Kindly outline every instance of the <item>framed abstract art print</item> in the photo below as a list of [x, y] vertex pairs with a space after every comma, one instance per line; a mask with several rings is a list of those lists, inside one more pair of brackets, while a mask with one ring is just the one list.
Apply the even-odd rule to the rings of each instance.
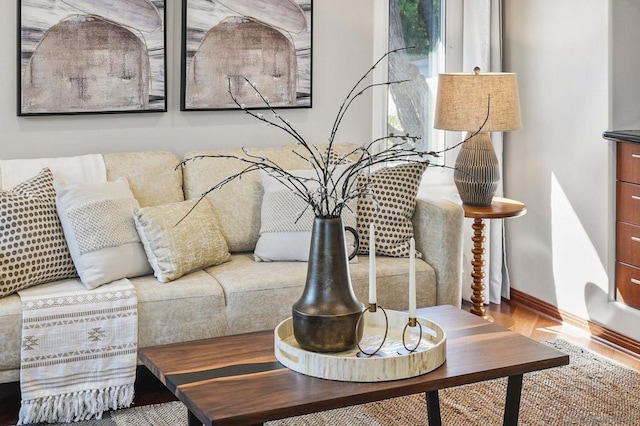
[[18, 0], [18, 115], [138, 112], [166, 112], [165, 0]]
[[265, 106], [264, 102], [250, 85], [254, 85], [274, 108], [298, 108], [311, 107], [312, 0], [183, 0], [183, 10], [181, 110], [209, 110], [238, 108], [231, 95], [245, 108], [260, 108]]

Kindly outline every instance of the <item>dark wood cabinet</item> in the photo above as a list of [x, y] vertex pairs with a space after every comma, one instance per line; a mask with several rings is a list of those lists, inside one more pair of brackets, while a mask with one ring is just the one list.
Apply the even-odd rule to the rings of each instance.
[[603, 136], [607, 139], [613, 140], [616, 144], [616, 263], [615, 272], [616, 294], [617, 300], [640, 310], [640, 131], [605, 132]]

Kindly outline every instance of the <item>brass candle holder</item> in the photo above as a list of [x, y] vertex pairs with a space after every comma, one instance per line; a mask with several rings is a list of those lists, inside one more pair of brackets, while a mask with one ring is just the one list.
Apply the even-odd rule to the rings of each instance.
[[357, 346], [359, 350], [358, 356], [362, 355], [367, 357], [371, 357], [378, 353], [383, 346], [387, 338], [388, 332], [388, 317], [386, 312], [384, 308], [380, 307], [375, 303], [369, 303], [369, 306], [362, 311], [356, 325], [357, 330], [366, 312], [375, 313], [380, 309], [384, 315], [385, 319], [385, 331], [384, 335], [380, 344], [374, 351], [370, 352], [365, 351], [360, 345], [360, 341], [357, 342]]
[[[403, 334], [402, 338], [403, 346], [405, 351], [399, 350], [398, 351], [399, 354], [404, 355], [409, 354], [415, 352], [420, 344], [422, 337], [423, 332], [422, 325], [416, 318], [409, 317], [409, 319], [403, 330]], [[406, 337], [407, 331], [409, 327], [416, 327], [417, 325], [419, 328], [419, 336], [417, 342], [413, 348], [409, 348], [406, 343]]]
[[[402, 339], [403, 348], [397, 350], [396, 352], [400, 355], [406, 355], [416, 352], [421, 342], [423, 334], [422, 324], [415, 318], [410, 317], [403, 330]], [[386, 342], [389, 330], [389, 321], [387, 313], [385, 309], [375, 303], [370, 303], [361, 313], [356, 326], [359, 327], [362, 320], [367, 313], [374, 314], [379, 310], [383, 313], [385, 320], [384, 334], [380, 343], [374, 350], [366, 350], [362, 348], [359, 341], [356, 343], [359, 350], [357, 357], [372, 357], [379, 353]], [[408, 347], [406, 339], [408, 328], [419, 327], [419, 336], [417, 341], [413, 347]]]

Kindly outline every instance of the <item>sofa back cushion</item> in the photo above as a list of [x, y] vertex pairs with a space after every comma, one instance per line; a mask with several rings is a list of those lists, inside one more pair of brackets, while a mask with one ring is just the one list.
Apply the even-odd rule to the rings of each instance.
[[141, 207], [153, 206], [185, 200], [182, 188], [182, 168], [175, 169], [181, 160], [172, 152], [157, 152], [140, 152], [104, 154], [104, 159], [108, 181], [114, 181], [121, 177], [126, 178], [133, 194]]
[[[213, 205], [231, 252], [253, 251], [259, 235], [260, 227], [260, 215], [263, 192], [259, 172], [250, 172], [218, 189], [212, 192], [207, 196]], [[246, 163], [234, 159], [206, 158], [201, 160], [188, 162], [183, 170], [184, 178], [184, 191], [186, 199], [198, 198], [212, 186], [217, 184], [223, 180], [240, 172], [246, 167]], [[287, 146], [278, 148], [247, 148], [250, 154], [263, 157], [267, 157], [284, 168], [297, 169], [305, 168], [305, 162], [292, 152], [293, 146]], [[239, 157], [247, 156], [240, 148], [222, 151], [194, 151], [186, 154], [185, 159], [191, 158], [201, 155], [231, 155]]]
[[[231, 252], [245, 252], [254, 250], [260, 231], [263, 190], [259, 173], [255, 171], [243, 175], [241, 179], [236, 179], [209, 193], [208, 198], [212, 202]], [[211, 187], [243, 170], [248, 165], [236, 159], [214, 158], [205, 158], [187, 162], [183, 170], [184, 182], [185, 199], [198, 198]], [[293, 152], [306, 153], [302, 147], [295, 145], [287, 145], [278, 147], [252, 147], [246, 149], [250, 155], [267, 158], [285, 169], [309, 169], [310, 165]], [[248, 157], [241, 149], [216, 151], [193, 151], [186, 154], [185, 159], [210, 155], [228, 155], [238, 157]], [[355, 146], [341, 144], [335, 148], [342, 152]], [[326, 149], [326, 145], [317, 145], [322, 152]]]

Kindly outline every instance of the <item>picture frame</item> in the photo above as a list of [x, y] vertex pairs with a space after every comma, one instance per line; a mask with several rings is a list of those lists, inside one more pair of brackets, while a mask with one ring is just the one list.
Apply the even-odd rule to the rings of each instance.
[[18, 0], [17, 71], [17, 108], [18, 116], [145, 112], [167, 112], [166, 79], [166, 19], [165, 0], [113, 0], [109, 2], [102, 0]]
[[265, 108], [265, 103], [250, 85], [255, 85], [273, 108], [312, 108], [312, 18], [313, 0], [183, 0], [181, 87], [181, 111], [240, 109], [233, 99], [229, 90], [244, 109]]

